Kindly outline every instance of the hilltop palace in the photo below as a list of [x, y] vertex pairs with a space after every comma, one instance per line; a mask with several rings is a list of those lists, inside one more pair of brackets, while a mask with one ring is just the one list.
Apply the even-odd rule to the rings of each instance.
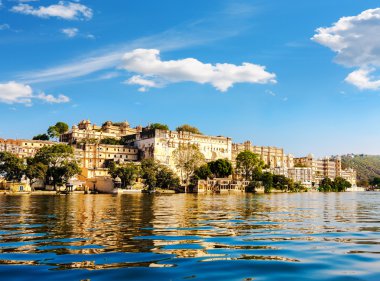
[[[114, 123], [107, 121], [101, 126], [94, 125], [88, 120], [83, 120], [77, 125], [72, 126], [71, 130], [60, 136], [59, 141], [73, 146], [76, 156], [82, 170], [81, 179], [98, 186], [107, 181], [112, 181], [105, 166], [106, 162], [112, 160], [118, 163], [135, 162], [150, 158], [154, 159], [176, 171], [173, 155], [173, 151], [181, 145], [186, 144], [196, 144], [207, 162], [219, 159], [229, 159], [234, 165], [237, 156], [240, 152], [248, 150], [260, 156], [261, 160], [265, 163], [268, 171], [278, 175], [283, 175], [310, 188], [316, 186], [322, 179], [327, 177], [333, 179], [338, 176], [348, 180], [351, 184], [356, 185], [356, 172], [351, 169], [342, 170], [340, 157], [317, 159], [310, 155], [298, 159], [289, 154], [285, 154], [282, 148], [267, 146], [255, 146], [249, 141], [239, 144], [233, 143], [231, 137], [211, 136], [182, 132], [145, 128], [139, 126], [132, 129], [128, 122]], [[0, 151], [7, 151], [15, 154], [22, 158], [33, 156], [39, 148], [56, 144], [57, 142], [34, 140], [24, 140], [0, 139]], [[102, 144], [101, 140], [106, 138], [119, 139], [123, 138], [125, 145]]]

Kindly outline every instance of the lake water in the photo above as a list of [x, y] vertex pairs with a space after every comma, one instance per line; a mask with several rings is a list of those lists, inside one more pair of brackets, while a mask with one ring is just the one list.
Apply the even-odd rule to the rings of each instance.
[[256, 195], [249, 194], [229, 195], [204, 195], [184, 194], [162, 195], [135, 194], [125, 195], [62, 195], [58, 196], [40, 195], [0, 195], [0, 280], [201, 280], [380, 280], [380, 193], [372, 192], [357, 193], [311, 193]]

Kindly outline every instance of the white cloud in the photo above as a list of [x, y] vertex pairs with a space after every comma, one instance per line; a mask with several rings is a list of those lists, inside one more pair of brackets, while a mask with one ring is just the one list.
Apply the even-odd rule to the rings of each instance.
[[79, 32], [78, 28], [64, 28], [66, 29], [61, 29], [61, 32], [67, 36], [67, 37], [71, 38], [75, 37], [78, 33]]
[[74, 3], [65, 1], [59, 1], [58, 4], [47, 6], [40, 6], [36, 8], [28, 4], [19, 4], [11, 8], [12, 12], [36, 16], [42, 18], [46, 18], [55, 17], [64, 19], [69, 20], [73, 20], [84, 19], [88, 20], [92, 18], [93, 14], [92, 10], [86, 6], [78, 3]]
[[219, 91], [225, 92], [236, 83], [257, 83], [261, 84], [276, 83], [276, 74], [265, 71], [266, 67], [250, 63], [245, 63], [238, 65], [223, 63], [211, 64], [207, 63], [203, 63], [198, 60], [193, 58], [189, 58], [177, 60], [163, 61], [160, 58], [160, 52], [156, 49], [136, 49], [123, 55], [122, 68], [128, 71], [141, 74], [133, 77], [127, 82], [130, 84], [136, 84], [140, 85], [144, 88], [161, 86], [161, 83], [157, 84], [157, 80], [165, 84], [187, 81], [203, 84], [208, 83], [212, 85]]
[[363, 90], [367, 89], [372, 90], [376, 90], [380, 89], [380, 79], [376, 80], [376, 78], [370, 75], [376, 70], [374, 69], [367, 69], [361, 68], [349, 74], [345, 80], [345, 81], [354, 85], [360, 89]]
[[141, 92], [145, 92], [150, 88], [158, 88], [163, 86], [163, 84], [155, 81], [153, 80], [144, 79], [142, 76], [138, 75], [135, 75], [133, 76], [125, 82], [126, 84], [133, 85], [138, 85], [143, 86], [138, 89]]
[[5, 83], [0, 83], [0, 102], [3, 103], [12, 104], [17, 103], [21, 103], [27, 106], [31, 105], [33, 99], [37, 99], [42, 100], [49, 103], [65, 103], [70, 101], [70, 99], [63, 95], [59, 95], [57, 98], [52, 95], [47, 95], [43, 93], [38, 94], [33, 96], [33, 90], [31, 86], [13, 81]]
[[16, 103], [31, 103], [33, 90], [32, 89], [29, 85], [20, 84], [13, 81], [10, 82], [2, 84], [0, 84], [0, 102], [5, 103], [11, 104]]
[[10, 25], [8, 24], [0, 24], [0, 30], [5, 30], [10, 28]]
[[317, 28], [315, 35], [311, 39], [329, 48], [337, 54], [335, 60], [336, 62], [345, 66], [359, 68], [348, 75], [345, 81], [354, 85], [361, 89], [379, 89], [380, 80], [376, 81], [368, 75], [380, 67], [380, 8], [364, 10], [363, 12], [356, 16], [342, 17], [330, 27]]

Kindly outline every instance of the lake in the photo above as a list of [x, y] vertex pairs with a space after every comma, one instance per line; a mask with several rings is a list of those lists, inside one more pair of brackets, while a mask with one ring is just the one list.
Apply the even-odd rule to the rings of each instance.
[[161, 195], [137, 194], [113, 195], [0, 195], [0, 280], [8, 280], [223, 280], [380, 280], [380, 192], [359, 192], [355, 193], [308, 193], [256, 195], [250, 194], [218, 195], [174, 194]]

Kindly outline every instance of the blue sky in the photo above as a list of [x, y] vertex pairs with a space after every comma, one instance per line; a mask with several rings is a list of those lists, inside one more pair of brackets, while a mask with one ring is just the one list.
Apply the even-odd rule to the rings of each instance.
[[54, 1], [2, 0], [0, 7], [0, 138], [28, 138], [45, 131], [48, 126], [60, 120], [74, 125], [84, 118], [100, 125], [105, 120], [121, 121], [127, 120], [134, 126], [157, 122], [167, 123], [171, 128], [187, 123], [198, 126], [205, 134], [231, 136], [235, 142], [249, 140], [258, 145], [278, 146], [297, 156], [313, 153], [318, 156], [349, 153], [380, 154], [380, 134], [377, 129], [380, 119], [378, 108], [380, 100], [380, 38], [380, 10], [378, 1], [334, 0], [303, 1], [299, 0], [231, 1], [224, 0], [192, 1], [161, 0], [117, 1]]

